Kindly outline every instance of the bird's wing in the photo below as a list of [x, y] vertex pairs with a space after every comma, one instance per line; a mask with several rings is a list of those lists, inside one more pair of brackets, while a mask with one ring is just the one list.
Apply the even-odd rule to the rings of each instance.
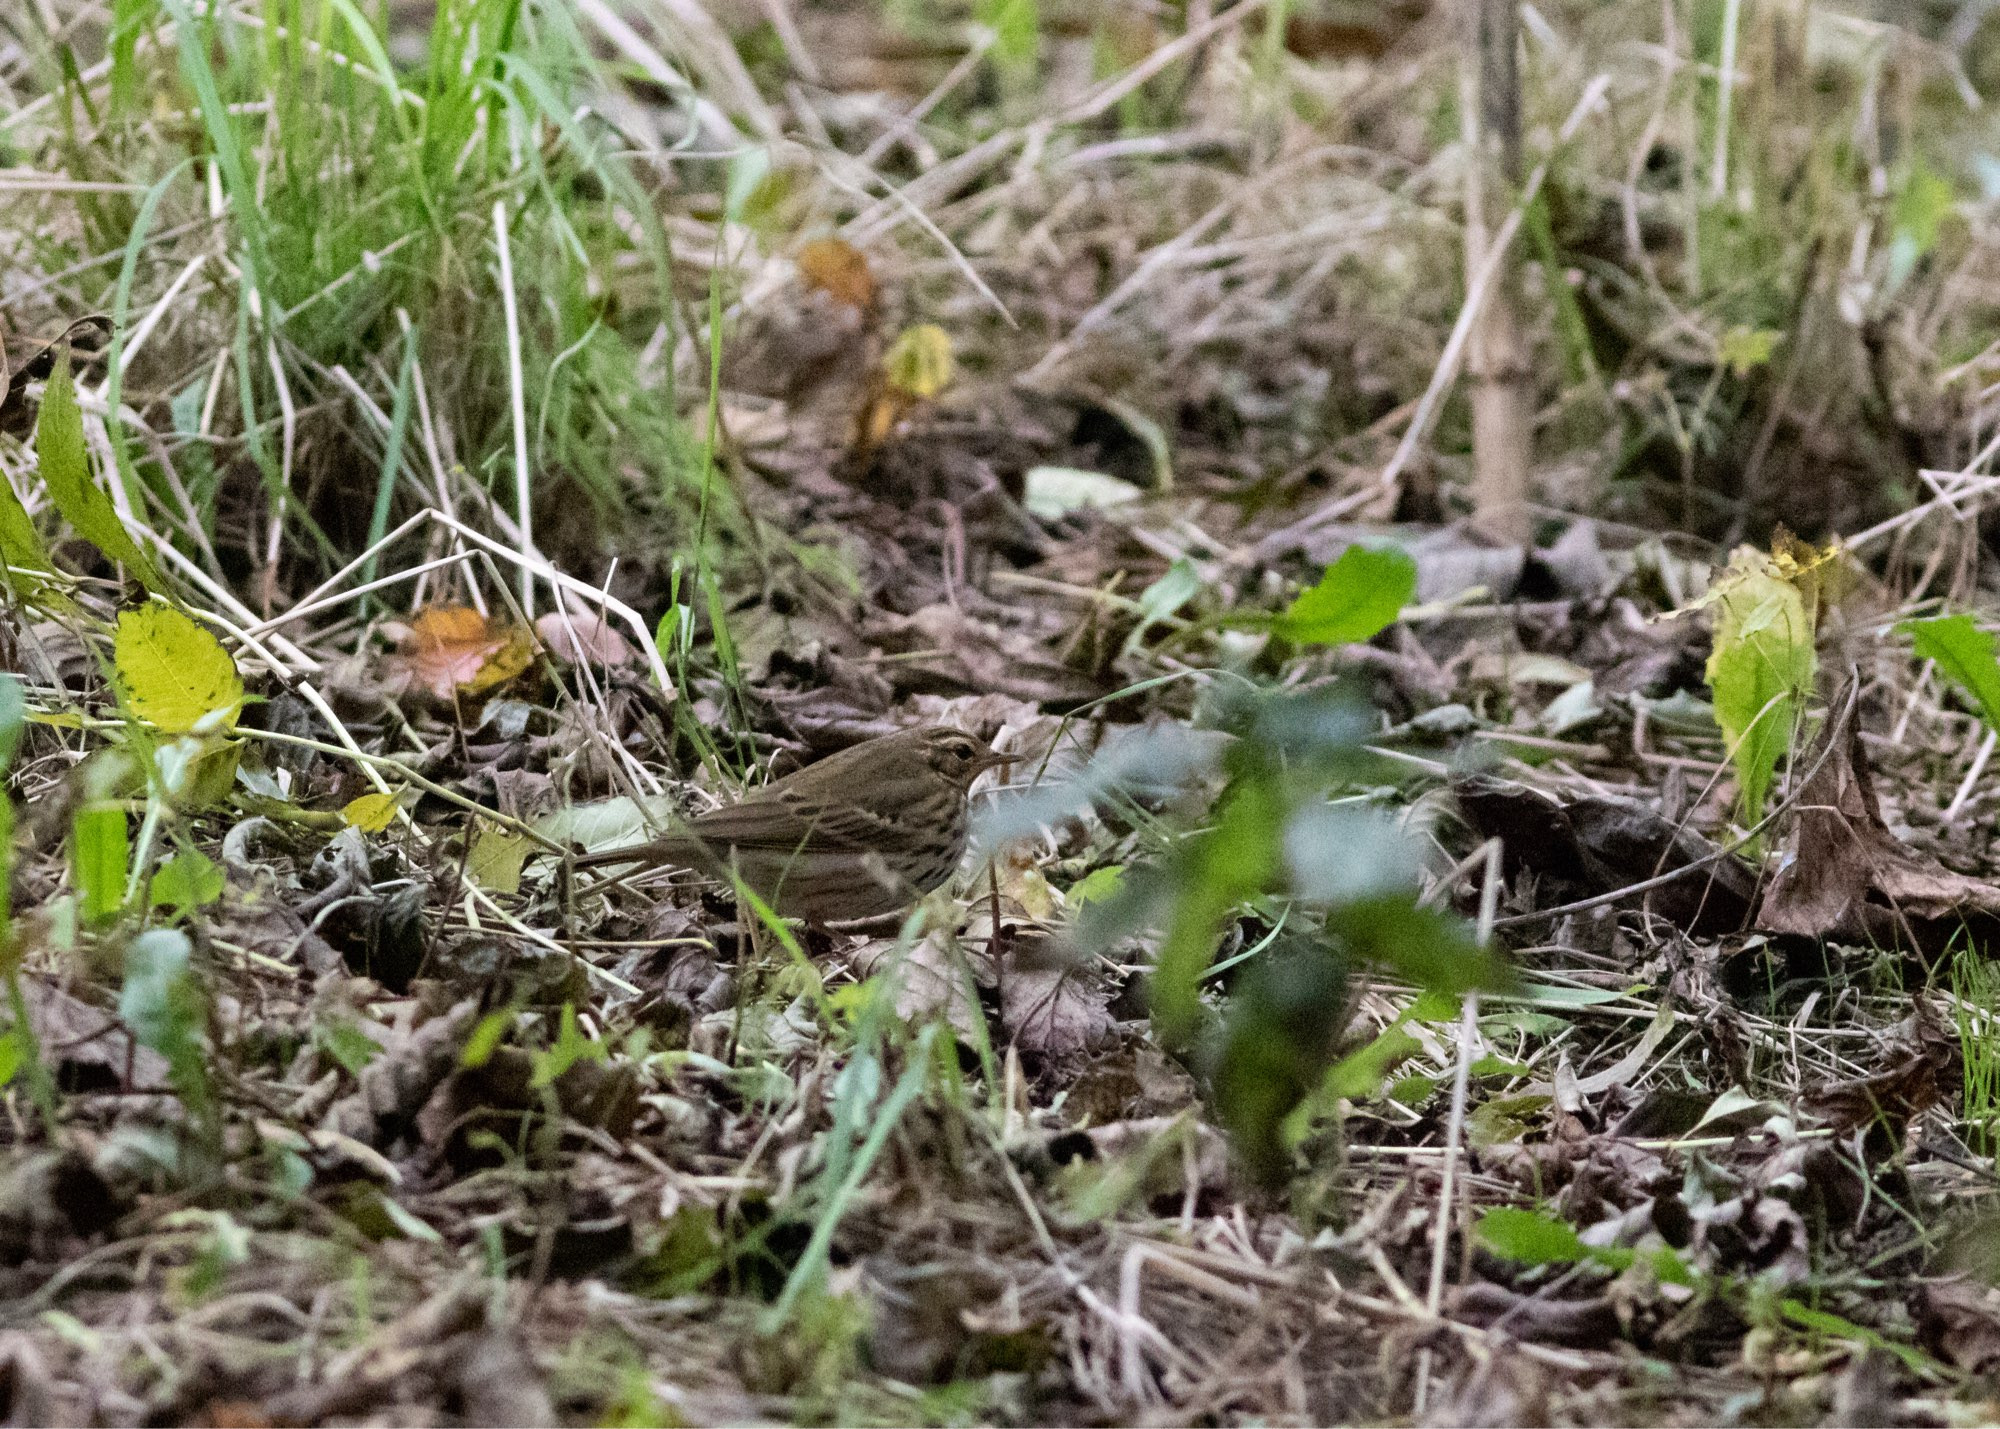
[[722, 806], [694, 820], [689, 831], [693, 837], [712, 846], [763, 849], [791, 852], [808, 842], [816, 849], [877, 849], [896, 827], [892, 819], [844, 801], [826, 805], [786, 790], [751, 795], [733, 805]]

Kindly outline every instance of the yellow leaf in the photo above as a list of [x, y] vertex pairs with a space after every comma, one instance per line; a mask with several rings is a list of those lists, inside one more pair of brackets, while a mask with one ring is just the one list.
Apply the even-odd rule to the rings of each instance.
[[226, 731], [235, 728], [245, 693], [234, 661], [214, 636], [177, 608], [155, 603], [120, 612], [114, 643], [114, 664], [126, 700], [135, 714], [165, 732], [175, 734]]
[[492, 893], [511, 894], [518, 892], [525, 860], [536, 847], [525, 836], [505, 830], [483, 828], [475, 837], [467, 857], [467, 876], [476, 884]]
[[379, 833], [387, 829], [394, 820], [399, 806], [393, 794], [377, 792], [357, 797], [341, 809], [342, 818], [350, 825], [367, 833]]
[[906, 329], [897, 336], [883, 359], [883, 371], [888, 387], [910, 398], [927, 399], [935, 397], [950, 383], [954, 374], [953, 348], [950, 337], [942, 328], [932, 324], [919, 324]]

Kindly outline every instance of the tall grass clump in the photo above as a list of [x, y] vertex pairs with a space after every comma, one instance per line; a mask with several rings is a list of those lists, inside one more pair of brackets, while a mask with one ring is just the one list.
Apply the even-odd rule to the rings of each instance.
[[[519, 540], [519, 453], [525, 451], [538, 543], [569, 555], [605, 546], [634, 506], [672, 513], [693, 493], [698, 457], [675, 418], [669, 361], [676, 320], [672, 268], [657, 192], [674, 168], [657, 132], [634, 137], [605, 119], [612, 86], [569, 6], [520, 0], [441, 0], [427, 29], [389, 33], [386, 14], [345, 0], [269, 0], [235, 7], [193, 0], [118, 0], [108, 30], [46, 28], [36, 6], [16, 26], [49, 99], [8, 117], [5, 160], [64, 175], [78, 187], [14, 219], [13, 249], [49, 275], [28, 317], [52, 324], [91, 310], [114, 316], [108, 435], [129, 492], [192, 546], [212, 544], [228, 574], [294, 584], [349, 556], [410, 511], [434, 505]], [[506, 268], [519, 318], [507, 322]], [[143, 329], [145, 350], [120, 356]]]

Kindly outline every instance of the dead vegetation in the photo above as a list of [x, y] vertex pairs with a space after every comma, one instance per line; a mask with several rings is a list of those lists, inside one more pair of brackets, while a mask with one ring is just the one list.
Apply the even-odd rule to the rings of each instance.
[[[162, 1], [0, 14], [3, 629], [0, 733], [12, 802], [0, 1061], [0, 1415], [19, 1423], [1980, 1422], [2000, 1358], [1995, 798], [2000, 669], [1983, 626], [1996, 300], [1985, 107], [1999, 50], [1987, 5], [1908, 14], [1815, 0], [1521, 7], [1519, 163], [1482, 170], [1485, 235], [1468, 241], [1460, 11], [1427, 4], [620, 3], [355, 7]], [[1025, 758], [980, 786], [967, 876], [899, 922], [788, 926], [739, 888], [660, 869], [604, 882], [571, 866], [868, 737], [936, 722]], [[1461, 377], [1493, 376], [1484, 294], [1498, 288], [1523, 322], [1534, 489], [1495, 521]]]

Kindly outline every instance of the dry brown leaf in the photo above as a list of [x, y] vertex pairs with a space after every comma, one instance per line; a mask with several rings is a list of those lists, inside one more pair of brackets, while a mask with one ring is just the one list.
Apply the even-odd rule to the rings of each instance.
[[1972, 1375], [1988, 1375], [2000, 1366], [2000, 1289], [1964, 1275], [1923, 1281], [1913, 1312], [1924, 1344], [1943, 1359]]
[[847, 242], [836, 238], [824, 238], [808, 242], [800, 249], [795, 261], [807, 288], [822, 291], [853, 309], [864, 311], [873, 308], [877, 295], [877, 285], [866, 256]]
[[456, 697], [482, 694], [518, 676], [531, 665], [535, 651], [534, 635], [520, 627], [497, 623], [471, 607], [443, 606], [420, 610], [404, 630], [398, 651], [384, 662], [384, 686], [393, 692], [415, 691], [441, 703], [451, 703]]
[[88, 1003], [33, 974], [21, 978], [21, 990], [42, 1057], [69, 1088], [83, 1090], [165, 1091], [171, 1087], [166, 1058], [153, 1049], [139, 1045], [118, 1015]]
[[902, 953], [898, 939], [873, 939], [855, 951], [848, 959], [856, 974], [865, 977], [885, 972], [894, 977], [895, 1010], [907, 1021], [919, 1022], [941, 1014], [957, 1033], [968, 1038], [976, 1036], [982, 1016], [973, 984], [973, 957], [949, 943], [943, 934], [932, 933]]
[[1859, 734], [1855, 688], [1850, 681], [1801, 766], [1810, 773], [1795, 797], [1796, 812], [1784, 857], [1758, 908], [1757, 926], [1768, 931], [1847, 941], [1905, 945], [1925, 952], [1943, 948], [1967, 917], [2000, 920], [2000, 890], [1949, 870], [1910, 851], [1891, 834], [1882, 819]]
[[1110, 1037], [1114, 1026], [1108, 1010], [1109, 996], [1086, 969], [1070, 967], [1008, 967], [1001, 984], [1001, 1019], [1006, 1036], [1025, 1052], [1047, 1057], [1075, 1056], [1095, 1049]]
[[434, 1090], [456, 1067], [461, 1049], [479, 1014], [479, 1000], [472, 996], [420, 1027], [405, 1041], [385, 1052], [361, 1071], [355, 1091], [334, 1104], [322, 1120], [327, 1129], [370, 1146], [386, 1145], [412, 1120]]
[[629, 665], [636, 657], [629, 642], [599, 614], [587, 611], [551, 611], [537, 618], [535, 629], [540, 642], [557, 660], [571, 664], [587, 663], [611, 667]]
[[1094, 680], [1071, 668], [1031, 638], [980, 619], [950, 605], [936, 603], [906, 617], [883, 614], [865, 633], [887, 652], [909, 657], [892, 667], [896, 681], [936, 690], [997, 692], [1032, 704], [1078, 704], [1102, 692]]

